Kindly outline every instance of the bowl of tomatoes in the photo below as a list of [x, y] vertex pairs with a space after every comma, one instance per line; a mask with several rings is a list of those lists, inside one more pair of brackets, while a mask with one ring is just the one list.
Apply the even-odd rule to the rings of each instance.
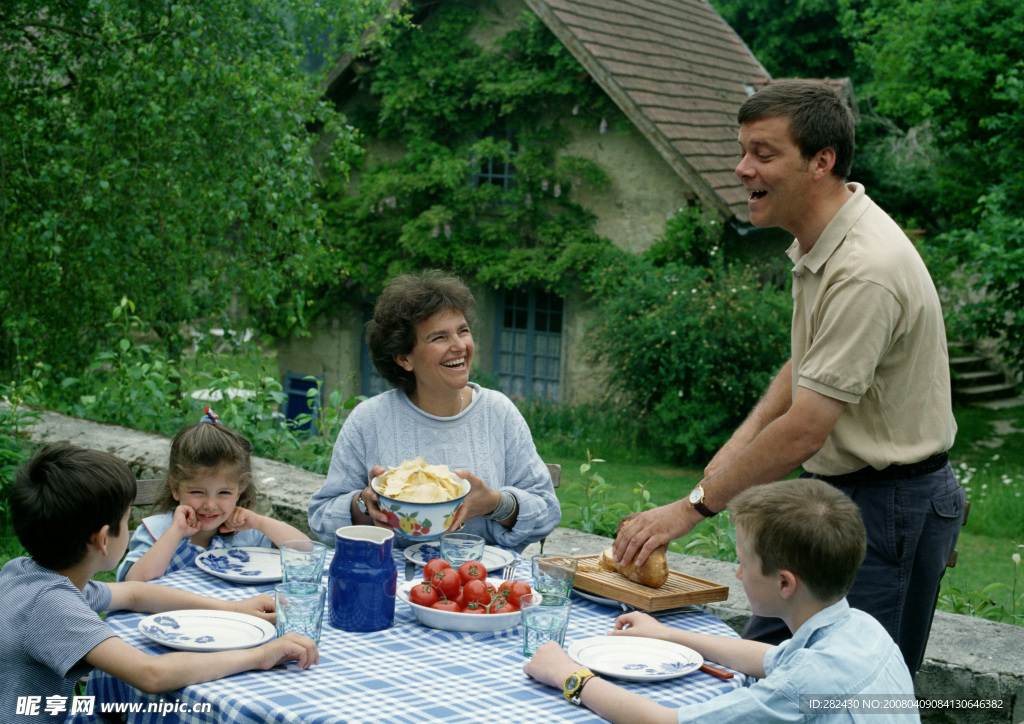
[[398, 589], [398, 597], [409, 605], [418, 621], [425, 626], [437, 629], [462, 632], [488, 632], [512, 628], [520, 623], [519, 598], [532, 592], [531, 586], [523, 581], [507, 581], [486, 577], [486, 570], [480, 562], [468, 561], [455, 570], [443, 559], [433, 559], [424, 566], [424, 578], [406, 583]]

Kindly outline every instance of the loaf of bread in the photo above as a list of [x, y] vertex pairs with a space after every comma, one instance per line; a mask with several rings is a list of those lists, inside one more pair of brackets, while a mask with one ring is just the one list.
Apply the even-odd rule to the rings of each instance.
[[666, 555], [667, 546], [661, 546], [653, 551], [641, 567], [638, 567], [632, 563], [623, 566], [615, 563], [613, 551], [611, 547], [604, 549], [599, 557], [598, 564], [602, 569], [616, 572], [637, 583], [654, 588], [659, 588], [665, 584], [668, 578], [668, 567]]

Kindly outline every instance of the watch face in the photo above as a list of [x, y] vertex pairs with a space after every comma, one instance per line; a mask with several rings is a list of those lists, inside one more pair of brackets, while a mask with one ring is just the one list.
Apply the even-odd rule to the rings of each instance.
[[703, 497], [703, 489], [699, 487], [695, 487], [690, 493], [689, 498], [691, 504], [696, 504], [702, 501]]
[[570, 691], [574, 691], [580, 684], [580, 677], [576, 674], [572, 674], [567, 680], [565, 684], [566, 689]]

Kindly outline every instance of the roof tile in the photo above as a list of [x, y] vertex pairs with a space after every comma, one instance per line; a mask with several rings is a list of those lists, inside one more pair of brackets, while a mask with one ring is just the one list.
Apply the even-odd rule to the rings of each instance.
[[736, 112], [748, 95], [747, 84], [770, 76], [720, 15], [702, 0], [526, 0], [531, 9], [539, 16], [674, 168], [692, 171], [685, 179], [704, 202], [748, 222], [747, 195], [735, 174], [737, 126]]

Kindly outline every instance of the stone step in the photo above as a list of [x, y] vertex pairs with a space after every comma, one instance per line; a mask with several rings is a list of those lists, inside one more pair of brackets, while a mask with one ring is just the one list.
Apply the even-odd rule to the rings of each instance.
[[1016, 385], [1012, 383], [1005, 383], [1004, 383], [957, 388], [956, 387], [955, 394], [964, 401], [970, 402], [985, 401], [995, 399], [1015, 396], [1016, 392]]
[[1000, 383], [1005, 381], [1005, 377], [1002, 372], [988, 369], [968, 372], [953, 372], [953, 383], [955, 387], [975, 386]]
[[980, 355], [963, 355], [950, 358], [949, 362], [951, 370], [956, 371], [962, 370], [967, 371], [987, 368], [988, 358]]
[[975, 407], [982, 407], [987, 409], [998, 410], [1024, 406], [1024, 396], [1015, 396], [1013, 397], [1005, 397], [996, 399], [976, 401], [970, 404]]

